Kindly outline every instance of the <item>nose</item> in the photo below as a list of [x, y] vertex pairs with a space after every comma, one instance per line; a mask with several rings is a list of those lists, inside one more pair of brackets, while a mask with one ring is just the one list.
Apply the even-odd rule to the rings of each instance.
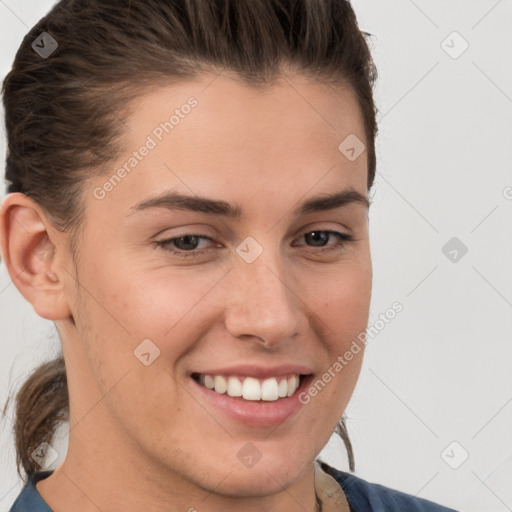
[[231, 272], [229, 284], [226, 294], [225, 324], [228, 331], [235, 338], [251, 338], [268, 348], [276, 347], [290, 339], [298, 332], [303, 313], [301, 307], [302, 303], [294, 290], [291, 281], [291, 272], [284, 271], [282, 263], [279, 257], [270, 255], [270, 251], [264, 251], [262, 255], [250, 264], [240, 258], [236, 260], [235, 267]]

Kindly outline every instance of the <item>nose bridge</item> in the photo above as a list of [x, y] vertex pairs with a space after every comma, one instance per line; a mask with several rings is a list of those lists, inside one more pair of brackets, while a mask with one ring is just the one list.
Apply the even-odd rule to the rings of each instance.
[[[279, 249], [272, 249], [258, 250], [254, 242], [250, 240], [241, 244], [237, 249], [238, 256], [235, 260], [235, 266], [232, 272], [231, 280], [229, 306], [226, 312], [226, 326], [232, 335], [236, 337], [243, 335], [258, 337], [268, 345], [275, 344], [290, 337], [296, 332], [300, 312], [290, 281], [291, 272], [286, 272]], [[260, 252], [254, 259], [255, 251]]]

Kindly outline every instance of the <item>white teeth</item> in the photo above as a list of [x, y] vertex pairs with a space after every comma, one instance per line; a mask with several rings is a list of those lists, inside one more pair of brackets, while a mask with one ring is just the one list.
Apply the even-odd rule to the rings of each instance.
[[207, 388], [212, 389], [214, 389], [215, 386], [214, 379], [212, 376], [208, 375], [204, 375], [204, 384]]
[[280, 381], [278, 388], [278, 393], [279, 397], [286, 397], [287, 395], [288, 389], [288, 385], [287, 380], [288, 379], [284, 378]]
[[287, 381], [288, 383], [288, 391], [287, 396], [291, 396], [295, 391], [298, 387], [299, 383], [299, 377], [295, 375], [290, 376]]
[[243, 398], [247, 400], [261, 400], [261, 387], [258, 380], [254, 378], [250, 377], [245, 377], [243, 384]]
[[261, 386], [261, 399], [267, 401], [274, 401], [278, 399], [278, 386], [276, 378], [271, 378], [264, 381]]
[[299, 375], [293, 375], [278, 377], [272, 377], [261, 381], [252, 377], [246, 377], [241, 379], [235, 376], [211, 375], [206, 375], [200, 374], [198, 382], [220, 394], [226, 393], [232, 397], [243, 397], [243, 399], [253, 401], [275, 401], [281, 398], [292, 396], [299, 386], [300, 382]]
[[218, 393], [222, 394], [226, 392], [227, 388], [227, 384], [225, 378], [222, 376], [217, 375], [214, 378], [215, 391]]
[[227, 394], [232, 397], [239, 397], [243, 395], [243, 388], [242, 384], [238, 378], [234, 377], [229, 377], [228, 380], [227, 390]]

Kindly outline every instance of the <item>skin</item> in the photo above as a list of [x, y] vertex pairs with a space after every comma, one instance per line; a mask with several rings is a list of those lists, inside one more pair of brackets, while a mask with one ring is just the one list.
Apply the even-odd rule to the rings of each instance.
[[[294, 416], [277, 427], [267, 428], [241, 425], [200, 400], [187, 371], [247, 362], [265, 366], [292, 363], [308, 364], [319, 378], [367, 326], [372, 280], [367, 207], [355, 202], [332, 210], [293, 216], [297, 204], [311, 197], [351, 187], [367, 196], [367, 152], [350, 162], [337, 147], [352, 132], [364, 141], [363, 122], [353, 92], [320, 84], [291, 74], [263, 92], [250, 89], [226, 74], [206, 75], [195, 81], [154, 88], [131, 103], [124, 139], [126, 153], [113, 163], [107, 176], [91, 178], [84, 186], [86, 212], [76, 265], [68, 248], [69, 234], [57, 231], [40, 205], [19, 192], [6, 196], [0, 217], [2, 254], [12, 280], [40, 317], [54, 321], [60, 335], [67, 369], [70, 398], [70, 435], [66, 459], [51, 476], [39, 482], [36, 488], [54, 512], [81, 511], [262, 511], [315, 511], [313, 460], [326, 444], [347, 405], [359, 375], [364, 350], [360, 351], [326, 387]], [[134, 214], [131, 205], [169, 189], [240, 204], [245, 213], [242, 219], [219, 218], [215, 215], [159, 208]], [[199, 103], [103, 200], [96, 199], [92, 193], [142, 145], [150, 133], [192, 95]], [[152, 243], [189, 234], [204, 234], [196, 250], [211, 249], [197, 257], [184, 259]], [[353, 234], [354, 240], [328, 253], [302, 235], [321, 229]], [[147, 337], [159, 348], [161, 356], [145, 367], [132, 351]], [[250, 265], [234, 250], [249, 235], [264, 249]], [[251, 441], [263, 455], [253, 467], [244, 466], [236, 453]], [[335, 247], [338, 239], [331, 235], [324, 245]], [[184, 243], [170, 247], [184, 252]]]

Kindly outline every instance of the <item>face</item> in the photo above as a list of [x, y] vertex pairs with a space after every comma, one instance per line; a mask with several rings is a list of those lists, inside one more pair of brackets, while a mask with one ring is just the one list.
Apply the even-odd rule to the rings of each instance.
[[[233, 495], [260, 495], [273, 493], [295, 482], [328, 441], [352, 394], [361, 367], [362, 349], [346, 364], [336, 365], [367, 326], [372, 276], [368, 228], [366, 151], [354, 160], [346, 157], [337, 146], [351, 133], [364, 142], [364, 130], [356, 99], [350, 91], [335, 89], [295, 76], [261, 92], [250, 89], [225, 75], [154, 89], [130, 104], [123, 154], [103, 177], [93, 177], [84, 188], [86, 212], [76, 265], [64, 273], [71, 317], [58, 321], [68, 370], [71, 405], [70, 459], [84, 449], [99, 464], [144, 468], [148, 479], [157, 474], [180, 479], [193, 486]], [[313, 201], [332, 194], [342, 194], [332, 203]]]

